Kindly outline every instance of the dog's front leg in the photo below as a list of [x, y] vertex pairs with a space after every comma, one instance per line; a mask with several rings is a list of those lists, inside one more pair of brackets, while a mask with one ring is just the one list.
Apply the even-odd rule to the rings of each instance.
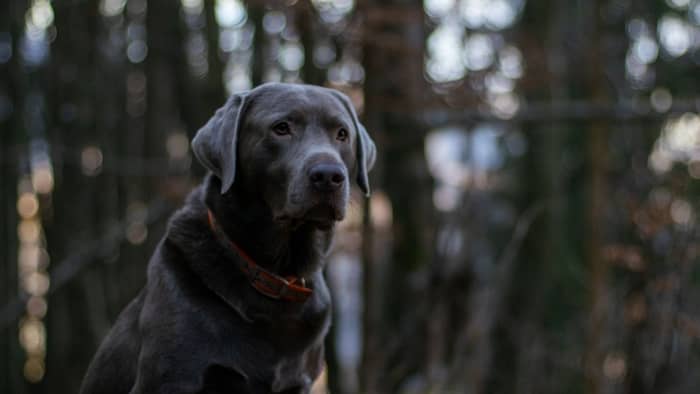
[[162, 329], [159, 336], [152, 331], [144, 336], [138, 359], [136, 378], [130, 394], [189, 394], [206, 392], [204, 385], [204, 376], [208, 362], [206, 350], [194, 343], [182, 341], [184, 337], [166, 329]]
[[201, 374], [180, 366], [168, 360], [169, 357], [162, 356], [155, 359], [148, 357], [140, 357], [136, 379], [132, 388], [129, 394], [192, 394], [202, 392]]
[[140, 356], [136, 380], [129, 394], [145, 394], [158, 393], [179, 394], [202, 393], [212, 394], [221, 393], [237, 393], [241, 394], [262, 392], [267, 393], [270, 389], [256, 390], [251, 387], [244, 373], [236, 369], [223, 366], [219, 364], [212, 364], [210, 360], [218, 358], [213, 354], [209, 354], [201, 348], [191, 351], [180, 351], [176, 353], [164, 353], [156, 354], [143, 350]]

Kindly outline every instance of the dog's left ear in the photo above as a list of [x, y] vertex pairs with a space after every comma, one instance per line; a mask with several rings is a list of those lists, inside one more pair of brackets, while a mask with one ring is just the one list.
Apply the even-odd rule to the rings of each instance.
[[232, 95], [227, 101], [197, 133], [192, 141], [192, 148], [195, 155], [202, 164], [221, 180], [221, 193], [224, 194], [232, 185], [234, 181], [236, 168], [236, 158], [238, 134], [241, 128], [247, 103], [248, 92]]
[[366, 197], [370, 197], [370, 189], [368, 173], [374, 165], [376, 158], [376, 148], [373, 141], [364, 127], [359, 121], [357, 114], [349, 98], [344, 94], [334, 90], [331, 90], [335, 96], [339, 98], [349, 113], [351, 117], [356, 130], [357, 130], [356, 157], [358, 169], [357, 177], [357, 181], [360, 188], [364, 193]]

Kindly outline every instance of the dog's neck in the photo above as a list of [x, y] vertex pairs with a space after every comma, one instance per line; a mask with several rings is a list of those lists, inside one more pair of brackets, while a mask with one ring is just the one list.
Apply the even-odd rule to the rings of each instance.
[[211, 175], [205, 185], [205, 202], [220, 224], [226, 235], [251, 257], [259, 265], [281, 276], [308, 277], [314, 272], [322, 268], [323, 260], [332, 240], [333, 230], [322, 231], [310, 225], [303, 224], [293, 230], [274, 221], [271, 213], [265, 202], [248, 196], [242, 190], [238, 190], [235, 185], [225, 194], [220, 194], [220, 181]]

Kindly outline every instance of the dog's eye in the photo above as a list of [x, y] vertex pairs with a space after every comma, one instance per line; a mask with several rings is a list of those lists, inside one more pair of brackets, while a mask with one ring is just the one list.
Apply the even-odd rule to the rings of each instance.
[[291, 134], [291, 130], [289, 124], [286, 122], [280, 122], [273, 125], [272, 129], [275, 134], [280, 135], [287, 135]]
[[345, 129], [342, 128], [338, 131], [337, 136], [337, 140], [342, 141], [346, 141], [348, 137], [348, 131]]

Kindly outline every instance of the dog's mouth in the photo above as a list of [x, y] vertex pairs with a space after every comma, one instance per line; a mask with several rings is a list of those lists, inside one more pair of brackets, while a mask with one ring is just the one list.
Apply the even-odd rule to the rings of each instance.
[[344, 216], [344, 210], [334, 204], [324, 202], [312, 206], [306, 210], [295, 214], [282, 214], [276, 216], [276, 221], [295, 229], [305, 225], [310, 225], [321, 230], [329, 230], [334, 226], [335, 222], [343, 220]]
[[343, 219], [343, 213], [333, 205], [327, 204], [318, 204], [309, 209], [304, 216], [303, 220], [323, 230], [331, 229], [335, 222]]

